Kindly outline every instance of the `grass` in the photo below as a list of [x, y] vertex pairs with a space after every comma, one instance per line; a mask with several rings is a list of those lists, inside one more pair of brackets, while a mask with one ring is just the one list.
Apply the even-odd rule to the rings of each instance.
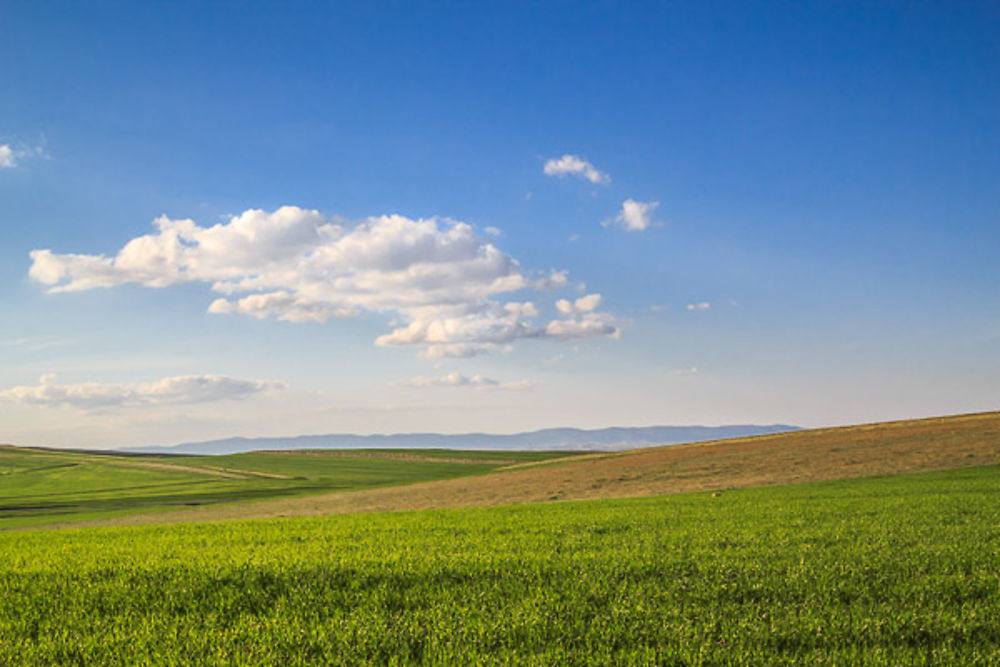
[[0, 533], [0, 664], [717, 664], [999, 664], [1000, 655], [1000, 466], [984, 466], [941, 472], [725, 491], [717, 498], [706, 492], [654, 497], [447, 510], [175, 525]]
[[1000, 412], [825, 429], [608, 453], [595, 453], [501, 466], [485, 474], [427, 481], [403, 486], [385, 485], [332, 494], [291, 495], [259, 501], [186, 508], [166, 514], [141, 513], [105, 520], [110, 524], [176, 521], [197, 521], [514, 504], [641, 496], [885, 475], [1000, 463]]
[[0, 447], [0, 529], [101, 520], [120, 520], [132, 516], [172, 512], [190, 506], [206, 506], [388, 486], [482, 474], [511, 463], [540, 460], [563, 453], [505, 453], [502, 459], [493, 452], [463, 452], [460, 458], [441, 450], [369, 452], [364, 451], [261, 453], [206, 457], [158, 457]]

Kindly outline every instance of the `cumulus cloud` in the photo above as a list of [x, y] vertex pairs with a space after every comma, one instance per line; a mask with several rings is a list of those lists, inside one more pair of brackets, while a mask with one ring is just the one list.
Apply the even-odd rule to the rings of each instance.
[[688, 311], [706, 311], [711, 309], [711, 303], [706, 301], [695, 303], [686, 304], [685, 309]]
[[574, 305], [575, 309], [580, 312], [590, 312], [595, 310], [601, 303], [603, 299], [601, 294], [596, 293], [581, 297], [575, 300]]
[[92, 411], [106, 408], [172, 405], [243, 399], [263, 392], [281, 389], [285, 386], [275, 382], [237, 379], [223, 376], [205, 375], [167, 377], [153, 382], [121, 384], [103, 383], [58, 384], [55, 375], [48, 374], [41, 376], [36, 386], [18, 386], [0, 392], [0, 399], [24, 404], [46, 406], [68, 406], [87, 411]]
[[611, 180], [609, 175], [596, 169], [591, 163], [575, 155], [566, 154], [561, 157], [548, 159], [544, 166], [544, 174], [551, 176], [561, 176], [572, 175], [584, 179], [595, 184], [607, 184]]
[[611, 224], [616, 224], [628, 231], [645, 231], [652, 223], [652, 214], [659, 205], [659, 202], [642, 202], [631, 199], [628, 199], [623, 202], [621, 210], [613, 220], [603, 223], [605, 227]]
[[[501, 301], [502, 296], [519, 290], [561, 288], [568, 284], [567, 272], [553, 269], [547, 274], [532, 274], [465, 223], [437, 218], [413, 220], [400, 215], [376, 216], [353, 224], [291, 205], [273, 211], [249, 210], [222, 223], [203, 228], [190, 219], [157, 218], [154, 222], [156, 232], [129, 240], [115, 255], [59, 254], [47, 249], [32, 250], [29, 276], [50, 286], [49, 292], [71, 292], [134, 283], [157, 289], [188, 282], [207, 283], [219, 296], [209, 304], [208, 311], [215, 314], [240, 314], [299, 323], [351, 317], [367, 312], [386, 314], [397, 321], [394, 329], [374, 341], [380, 346], [418, 346], [427, 357], [463, 357], [484, 353], [522, 338], [565, 338], [531, 322], [539, 313], [531, 301]], [[611, 335], [607, 327], [578, 328], [578, 335]]]
[[489, 388], [505, 390], [521, 390], [533, 387], [536, 383], [531, 380], [522, 380], [502, 382], [495, 379], [478, 375], [467, 376], [457, 373], [451, 373], [436, 377], [417, 377], [398, 383], [404, 386], [424, 388], [431, 387], [462, 387]]

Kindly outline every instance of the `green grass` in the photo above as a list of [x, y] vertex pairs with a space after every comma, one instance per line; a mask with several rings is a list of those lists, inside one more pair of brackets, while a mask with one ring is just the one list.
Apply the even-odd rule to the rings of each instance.
[[[0, 447], [0, 529], [90, 520], [177, 509], [184, 506], [236, 502], [429, 481], [489, 472], [510, 461], [534, 461], [566, 454], [547, 452], [496, 452], [450, 452], [446, 450], [406, 450], [408, 456], [421, 456], [421, 460], [373, 457], [372, 452], [344, 452], [345, 456], [318, 456], [311, 453], [253, 453], [222, 456], [182, 457], [131, 456]], [[221, 477], [218, 473], [234, 472], [237, 476]], [[383, 454], [403, 453], [390, 450]]]
[[716, 499], [705, 493], [625, 500], [148, 527], [0, 533], [0, 664], [679, 664], [999, 664], [1000, 653], [1000, 468], [994, 466], [905, 476], [728, 491]]

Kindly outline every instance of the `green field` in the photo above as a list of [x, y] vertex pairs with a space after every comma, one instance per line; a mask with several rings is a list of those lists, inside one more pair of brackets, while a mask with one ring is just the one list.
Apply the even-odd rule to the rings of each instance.
[[983, 466], [951, 471], [763, 488], [618, 500], [180, 525], [7, 532], [0, 534], [0, 664], [177, 664], [747, 664], [1000, 664], [1000, 466]]
[[328, 456], [318, 452], [260, 453], [191, 457], [123, 455], [20, 448], [0, 446], [0, 529], [119, 517], [135, 514], [168, 511], [198, 505], [210, 505], [398, 485], [486, 473], [514, 463], [538, 461], [570, 454], [549, 452], [458, 452], [443, 450], [384, 450], [379, 452], [342, 450]]

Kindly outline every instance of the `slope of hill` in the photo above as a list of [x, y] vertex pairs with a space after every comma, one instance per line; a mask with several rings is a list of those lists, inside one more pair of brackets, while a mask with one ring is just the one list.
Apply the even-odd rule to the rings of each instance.
[[618, 427], [594, 430], [556, 428], [513, 434], [487, 434], [483, 433], [453, 434], [422, 433], [375, 435], [333, 434], [267, 438], [236, 438], [162, 446], [122, 448], [122, 452], [152, 453], [225, 454], [264, 450], [410, 448], [533, 450], [613, 450], [655, 445], [666, 445], [768, 434], [797, 430], [797, 426], [776, 424], [768, 425], [682, 426]]
[[181, 456], [144, 456], [64, 450], [48, 450], [0, 446], [0, 528], [116, 517], [140, 512], [145, 514], [186, 507], [437, 480], [464, 475], [479, 475], [502, 466], [568, 455], [564, 453], [462, 452], [461, 458], [442, 450], [311, 452], [258, 453], [211, 457]]
[[227, 519], [498, 505], [601, 498], [615, 498], [888, 475], [1000, 463], [1000, 412], [986, 413], [792, 432], [774, 435], [610, 453], [599, 453], [502, 467], [486, 475], [348, 492], [287, 498], [270, 501], [185, 509], [170, 514], [127, 517], [118, 522], [139, 523], [154, 521], [207, 521]]

